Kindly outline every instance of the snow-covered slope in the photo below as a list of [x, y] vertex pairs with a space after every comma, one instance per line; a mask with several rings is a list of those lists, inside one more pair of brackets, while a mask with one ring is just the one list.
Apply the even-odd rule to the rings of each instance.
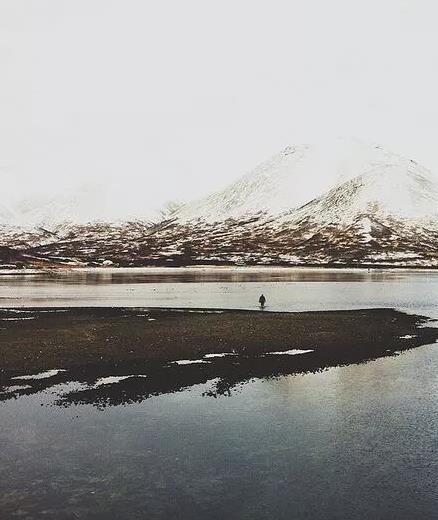
[[[274, 215], [294, 210], [325, 194], [334, 187], [358, 177], [370, 178], [369, 190], [362, 190], [362, 204], [366, 203], [368, 197], [373, 200], [377, 196], [384, 195], [388, 201], [392, 198], [391, 205], [404, 207], [416, 215], [418, 210], [424, 213], [430, 211], [426, 207], [420, 208], [421, 203], [431, 206], [427, 201], [415, 200], [416, 185], [408, 190], [412, 193], [406, 200], [407, 190], [402, 184], [407, 180], [409, 184], [422, 183], [422, 177], [434, 184], [431, 174], [410, 160], [388, 151], [380, 146], [367, 144], [357, 141], [339, 139], [323, 145], [304, 145], [288, 147], [224, 190], [197, 201], [184, 205], [175, 215], [182, 221], [200, 219], [211, 222], [251, 215], [263, 212]], [[404, 174], [408, 172], [412, 172], [410, 180]], [[381, 194], [382, 186], [387, 191]]]
[[105, 213], [106, 208], [104, 202], [105, 197], [96, 186], [91, 185], [89, 186], [82, 186], [76, 191], [72, 193], [60, 194], [57, 196], [40, 196], [36, 198], [28, 199], [19, 202], [16, 206], [16, 213], [20, 224], [27, 227], [35, 226], [39, 226], [50, 229], [55, 228], [59, 225], [67, 222], [82, 223], [95, 220]]
[[15, 206], [12, 221], [15, 225], [20, 225], [26, 228], [39, 227], [55, 230], [61, 226], [70, 225], [80, 225], [99, 222], [112, 223], [138, 219], [149, 220], [157, 220], [159, 214], [151, 210], [140, 211], [136, 210], [126, 210], [126, 200], [120, 200], [119, 208], [116, 203], [117, 197], [113, 194], [108, 192], [108, 187], [104, 185], [97, 185], [93, 183], [88, 183], [81, 186], [72, 192], [59, 194], [58, 196], [41, 196], [37, 198], [29, 199], [20, 202]]
[[398, 163], [381, 164], [333, 188], [326, 193], [303, 206], [284, 215], [283, 220], [295, 220], [307, 218], [315, 222], [345, 224], [351, 223], [359, 214], [381, 219], [394, 218], [408, 221], [412, 224], [438, 224], [438, 178], [430, 172], [412, 161], [402, 160]]

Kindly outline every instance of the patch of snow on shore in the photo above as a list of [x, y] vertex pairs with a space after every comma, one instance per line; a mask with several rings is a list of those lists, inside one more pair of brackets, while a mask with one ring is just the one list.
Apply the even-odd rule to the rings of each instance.
[[237, 354], [233, 353], [214, 353], [210, 354], [206, 354], [203, 356], [205, 359], [214, 358], [219, 358], [229, 356], [234, 356]]
[[310, 349], [306, 350], [298, 349], [290, 349], [292, 350], [282, 351], [269, 352], [266, 354], [271, 355], [297, 355], [304, 354], [312, 352], [314, 352], [314, 350]]
[[44, 372], [33, 375], [29, 375], [17, 376], [11, 378], [11, 380], [24, 380], [43, 379], [53, 377], [57, 375], [57, 374], [61, 372], [65, 372], [67, 370], [61, 369], [53, 369]]
[[37, 317], [31, 316], [33, 317], [12, 317], [0, 318], [0, 321], [17, 321], [28, 320], [32, 320], [36, 318]]
[[18, 391], [25, 390], [32, 388], [30, 385], [15, 385], [17, 386], [12, 386], [6, 387], [4, 391], [0, 392], [2, 394], [4, 394], [13, 393]]
[[173, 363], [180, 365], [199, 364], [205, 364], [209, 363], [209, 361], [201, 360], [192, 360], [188, 359], [186, 360], [181, 360], [173, 361]]
[[115, 376], [109, 376], [98, 379], [94, 385], [93, 384], [93, 388], [95, 388], [103, 385], [114, 384], [127, 379], [130, 378], [145, 378], [148, 376], [144, 375], [137, 375], [133, 374], [135, 375]]

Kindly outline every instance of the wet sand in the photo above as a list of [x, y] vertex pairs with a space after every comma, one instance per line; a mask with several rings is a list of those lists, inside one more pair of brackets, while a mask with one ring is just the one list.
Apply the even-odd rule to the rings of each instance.
[[[391, 309], [290, 313], [224, 310], [210, 310], [90, 308], [44, 309], [0, 310], [0, 381], [1, 399], [40, 391], [60, 382], [75, 381], [88, 384], [87, 388], [72, 392], [61, 399], [62, 403], [83, 402], [105, 405], [139, 401], [153, 395], [175, 391], [211, 380], [216, 380], [211, 395], [227, 394], [236, 385], [257, 377], [273, 377], [287, 374], [322, 370], [326, 367], [354, 363], [396, 354], [404, 350], [436, 342], [438, 338], [438, 328], [427, 327], [428, 318], [403, 313]], [[42, 377], [25, 377], [54, 369], [61, 370]]]

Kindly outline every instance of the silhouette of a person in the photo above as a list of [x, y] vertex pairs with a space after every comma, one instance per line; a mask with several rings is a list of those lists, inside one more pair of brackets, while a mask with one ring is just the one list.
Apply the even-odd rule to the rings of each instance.
[[262, 294], [259, 299], [260, 307], [263, 309], [265, 307], [266, 299], [264, 295]]

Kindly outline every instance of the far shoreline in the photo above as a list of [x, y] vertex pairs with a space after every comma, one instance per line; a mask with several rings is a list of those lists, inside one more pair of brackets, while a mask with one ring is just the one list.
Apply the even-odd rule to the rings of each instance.
[[136, 266], [130, 267], [123, 266], [119, 267], [115, 266], [88, 266], [66, 265], [42, 268], [4, 269], [0, 268], [0, 276], [25, 276], [46, 274], [79, 273], [147, 273], [158, 274], [190, 272], [242, 272], [247, 273], [270, 272], [318, 271], [329, 272], [358, 272], [362, 271], [369, 272], [430, 272], [434, 274], [438, 272], [438, 266], [407, 266], [385, 265], [298, 265], [294, 266], [276, 265], [249, 265], [245, 266], [233, 265], [208, 265], [198, 264], [200, 265], [180, 266], [144, 266], [140, 267]]

